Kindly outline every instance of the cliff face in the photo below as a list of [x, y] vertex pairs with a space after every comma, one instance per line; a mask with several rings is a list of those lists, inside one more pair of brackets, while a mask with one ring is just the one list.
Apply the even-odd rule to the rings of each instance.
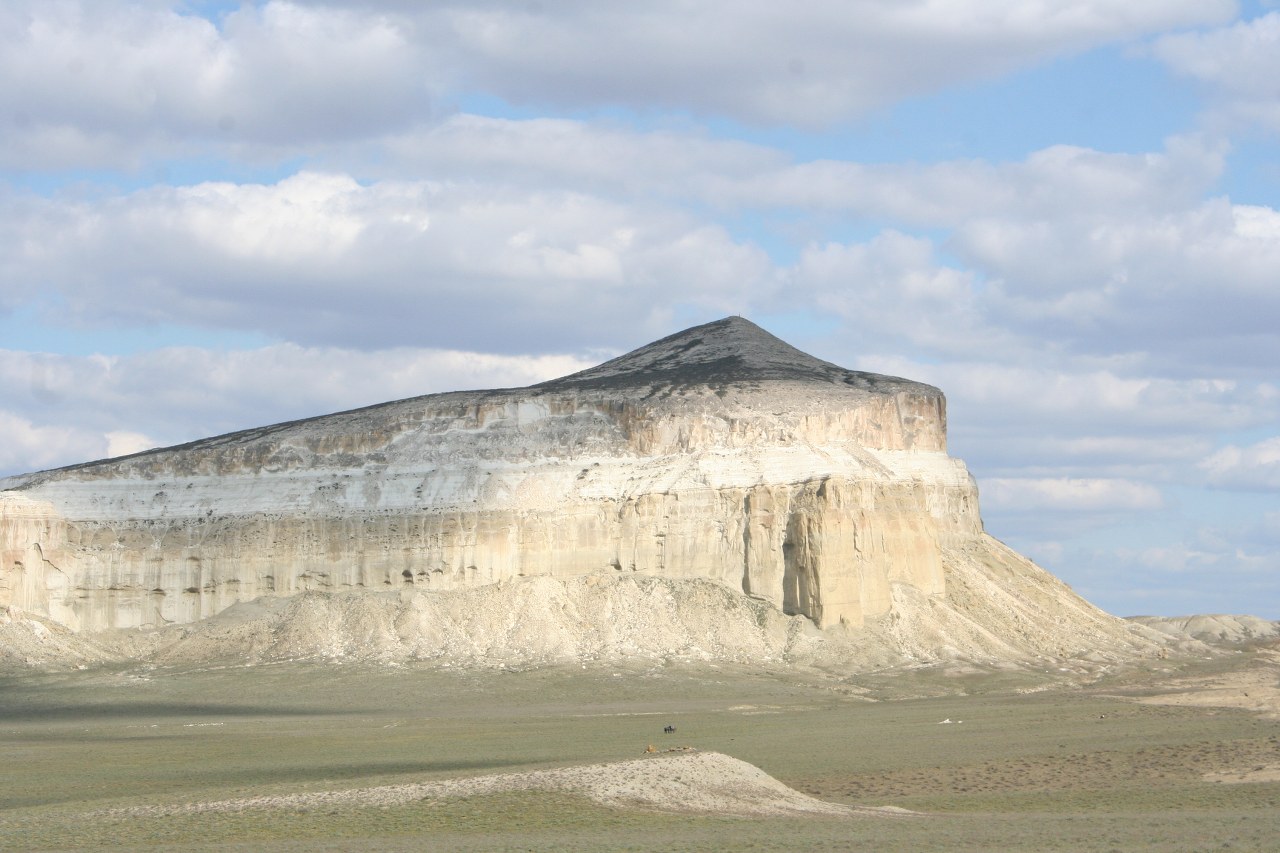
[[975, 487], [962, 463], [946, 455], [945, 399], [937, 389], [910, 381], [848, 371], [806, 355], [738, 317], [682, 332], [582, 373], [523, 389], [440, 394], [222, 436], [176, 447], [0, 481], [0, 560], [0, 603], [45, 615], [79, 631], [195, 622], [246, 599], [314, 591], [458, 590], [528, 576], [573, 577], [597, 573], [711, 579], [824, 626], [860, 624], [889, 613], [898, 591], [940, 599], [947, 591], [948, 555], [984, 545]]

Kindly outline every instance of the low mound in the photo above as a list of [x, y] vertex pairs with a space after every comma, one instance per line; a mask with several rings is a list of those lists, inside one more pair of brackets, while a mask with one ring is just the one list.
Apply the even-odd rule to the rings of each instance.
[[1176, 617], [1143, 616], [1131, 617], [1131, 621], [1175, 637], [1189, 637], [1206, 643], [1221, 644], [1232, 644], [1280, 637], [1280, 621], [1271, 621], [1254, 616], [1213, 614]]
[[845, 817], [859, 814], [897, 816], [911, 813], [900, 809], [855, 807], [821, 801], [792, 789], [755, 766], [718, 752], [690, 752], [662, 754], [637, 760], [518, 773], [511, 773], [359, 789], [244, 798], [224, 801], [126, 809], [115, 813], [133, 816], [151, 816], [189, 813], [236, 812], [257, 809], [327, 808], [349, 806], [390, 806], [408, 803], [523, 790], [555, 791], [583, 796], [602, 805], [690, 813], [754, 816], [818, 816]]
[[62, 669], [79, 668], [113, 659], [112, 655], [86, 637], [75, 633], [56, 622], [27, 613], [15, 607], [0, 608], [0, 669]]

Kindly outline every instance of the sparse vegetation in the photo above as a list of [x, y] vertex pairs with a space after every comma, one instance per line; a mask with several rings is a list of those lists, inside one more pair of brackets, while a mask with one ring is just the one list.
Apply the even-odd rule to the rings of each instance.
[[[1137, 704], [1119, 694], [1149, 692], [1175, 674], [1205, 675], [1251, 664], [1247, 655], [1126, 672], [1084, 687], [1060, 685], [1050, 673], [962, 674], [930, 669], [841, 681], [794, 671], [757, 672], [741, 666], [642, 665], [487, 672], [295, 664], [203, 670], [107, 670], [14, 677], [0, 682], [0, 849], [252, 850], [791, 850], [795, 849], [956, 850], [1271, 850], [1280, 831], [1280, 781], [1226, 784], [1205, 778], [1218, 769], [1280, 762], [1280, 723], [1240, 711]], [[917, 819], [735, 818], [607, 808], [570, 794], [518, 791], [382, 807], [354, 806], [123, 818], [106, 810], [306, 791], [333, 790], [634, 758], [670, 724], [677, 725], [682, 743], [735, 755], [811, 796], [848, 804], [897, 806], [928, 813]]]

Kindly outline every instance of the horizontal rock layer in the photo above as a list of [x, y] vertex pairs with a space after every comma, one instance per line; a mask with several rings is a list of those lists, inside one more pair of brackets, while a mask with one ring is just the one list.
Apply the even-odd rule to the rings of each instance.
[[939, 535], [972, 534], [979, 526], [973, 487], [963, 467], [940, 452], [871, 449], [838, 438], [845, 411], [830, 420], [810, 412], [784, 430], [771, 417], [757, 429], [774, 431], [772, 443], [736, 440], [735, 433], [754, 431], [741, 411], [719, 430], [707, 426], [717, 418], [705, 411], [685, 425], [675, 412], [647, 431], [677, 437], [654, 453], [658, 440], [597, 412], [575, 408], [557, 415], [472, 418], [459, 425], [455, 407], [427, 399], [414, 431], [397, 430], [375, 445], [369, 431], [348, 442], [304, 424], [245, 446], [233, 443], [171, 451], [49, 477], [35, 486], [0, 497], [0, 532], [10, 602], [86, 629], [194, 621], [259, 594], [289, 595], [303, 590], [384, 589], [412, 585], [448, 590], [527, 575], [569, 576], [602, 569], [715, 579], [827, 624], [884, 611], [890, 581], [901, 580], [940, 593]]
[[[290, 596], [303, 592], [459, 590], [526, 577], [570, 578], [599, 573], [711, 580], [823, 626], [858, 626], [888, 614], [902, 596], [942, 600], [952, 556], [997, 547], [983, 535], [975, 486], [962, 463], [946, 455], [945, 401], [938, 389], [904, 380], [847, 371], [805, 355], [739, 318], [731, 318], [673, 336], [589, 371], [530, 388], [435, 395], [207, 439], [193, 444], [0, 481], [0, 605], [13, 605], [81, 630], [191, 623], [258, 596]], [[1081, 603], [1096, 623], [1107, 619]]]

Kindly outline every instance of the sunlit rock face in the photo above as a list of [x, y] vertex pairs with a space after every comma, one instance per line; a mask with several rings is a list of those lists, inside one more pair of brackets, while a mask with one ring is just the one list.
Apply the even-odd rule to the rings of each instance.
[[933, 597], [945, 593], [945, 556], [984, 540], [974, 485], [962, 463], [946, 455], [945, 401], [939, 389], [906, 380], [850, 371], [806, 355], [742, 318], [733, 317], [687, 330], [581, 373], [526, 388], [438, 394], [226, 435], [181, 446], [0, 480], [0, 578], [0, 603], [43, 614], [79, 630], [194, 622], [244, 600], [316, 590], [456, 590], [521, 577], [621, 573], [712, 579], [825, 626], [857, 626], [888, 611], [898, 588]]

